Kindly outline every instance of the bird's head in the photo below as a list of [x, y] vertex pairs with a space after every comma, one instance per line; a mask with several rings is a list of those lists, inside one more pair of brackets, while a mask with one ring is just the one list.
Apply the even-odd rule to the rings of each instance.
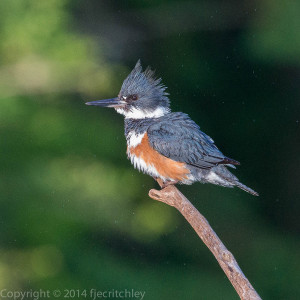
[[118, 97], [110, 99], [95, 101], [85, 103], [88, 105], [95, 105], [105, 107], [113, 107], [118, 113], [122, 114], [127, 118], [139, 119], [146, 118], [154, 118], [159, 117], [169, 112], [170, 112], [169, 105], [168, 93], [165, 92], [166, 88], [161, 82], [161, 78], [154, 78], [154, 72], [149, 67], [143, 72], [140, 61], [138, 61], [135, 67], [124, 81], [119, 94]]

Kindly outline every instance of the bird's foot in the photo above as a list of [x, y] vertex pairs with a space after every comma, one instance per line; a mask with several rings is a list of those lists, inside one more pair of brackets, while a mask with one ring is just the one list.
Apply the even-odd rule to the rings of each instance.
[[164, 181], [160, 178], [154, 178], [158, 183], [160, 185], [161, 189], [163, 189], [168, 186], [177, 184], [179, 181]]
[[168, 182], [163, 182], [163, 185], [160, 187], [163, 189], [167, 187], [168, 186], [172, 185], [176, 185], [179, 181], [166, 181]]

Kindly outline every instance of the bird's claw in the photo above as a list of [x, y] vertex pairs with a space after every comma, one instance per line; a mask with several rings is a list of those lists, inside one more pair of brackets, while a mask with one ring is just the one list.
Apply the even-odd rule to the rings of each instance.
[[167, 186], [174, 185], [178, 183], [178, 181], [164, 181], [160, 178], [155, 177], [153, 178], [157, 181], [161, 188], [162, 189], [166, 188]]

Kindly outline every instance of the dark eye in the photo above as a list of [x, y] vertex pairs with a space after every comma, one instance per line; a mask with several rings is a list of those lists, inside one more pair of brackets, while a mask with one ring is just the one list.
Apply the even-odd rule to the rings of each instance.
[[138, 96], [136, 95], [132, 95], [130, 96], [131, 100], [136, 101], [138, 98]]

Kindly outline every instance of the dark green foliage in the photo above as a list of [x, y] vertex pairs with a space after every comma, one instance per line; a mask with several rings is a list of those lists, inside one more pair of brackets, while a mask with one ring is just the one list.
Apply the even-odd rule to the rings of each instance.
[[49, 289], [134, 289], [147, 292], [144, 299], [239, 299], [214, 258], [182, 217], [173, 209], [148, 198], [148, 190], [156, 186], [153, 179], [134, 170], [127, 159], [122, 117], [111, 110], [85, 106], [84, 102], [117, 96], [122, 82], [139, 58], [144, 66], [150, 64], [169, 90], [172, 110], [188, 113], [215, 142], [224, 154], [242, 163], [234, 172], [241, 181], [258, 191], [261, 197], [254, 197], [236, 189], [232, 190], [210, 185], [197, 184], [179, 188], [207, 218], [224, 243], [233, 253], [247, 277], [264, 299], [299, 299], [300, 291], [297, 276], [300, 272], [299, 249], [299, 163], [300, 141], [299, 137], [300, 105], [299, 63], [300, 59], [299, 4], [289, 4], [283, 1], [259, 1], [256, 7], [252, 1], [213, 1], [76, 1], [2, 0], [0, 4], [0, 222], [0, 289], [28, 290]]

